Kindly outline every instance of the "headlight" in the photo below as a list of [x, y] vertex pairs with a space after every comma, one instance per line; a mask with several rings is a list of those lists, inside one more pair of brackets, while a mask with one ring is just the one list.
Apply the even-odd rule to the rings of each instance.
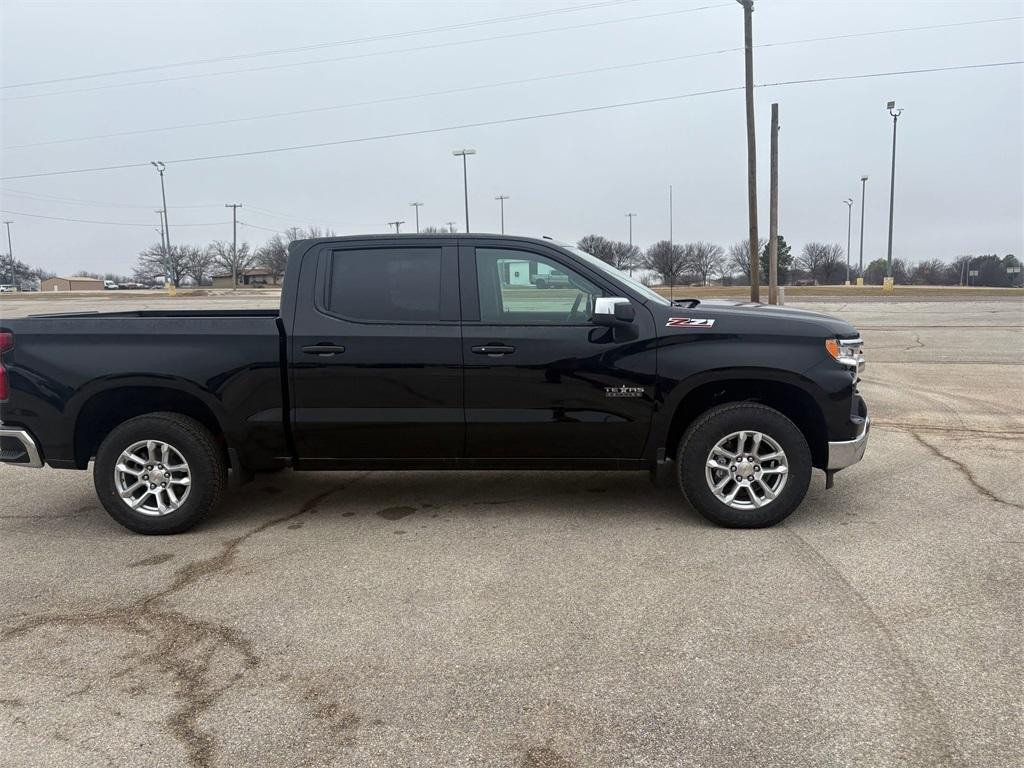
[[825, 347], [830, 356], [841, 364], [850, 368], [859, 374], [865, 367], [865, 359], [863, 353], [863, 340], [858, 337], [850, 339], [826, 339]]

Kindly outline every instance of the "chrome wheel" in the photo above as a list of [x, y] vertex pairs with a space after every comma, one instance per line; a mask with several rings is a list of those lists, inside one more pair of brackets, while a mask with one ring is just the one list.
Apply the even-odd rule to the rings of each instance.
[[706, 460], [706, 478], [708, 486], [717, 499], [732, 508], [744, 510], [761, 508], [775, 500], [786, 485], [789, 469], [786, 455], [779, 444], [768, 435], [755, 431], [739, 431], [726, 436], [713, 447]]
[[132, 511], [151, 516], [161, 516], [174, 512], [187, 500], [190, 490], [190, 470], [187, 462], [179, 451], [170, 444], [157, 440], [146, 440], [134, 443], [124, 450], [118, 458], [114, 472], [115, 489], [122, 500]]

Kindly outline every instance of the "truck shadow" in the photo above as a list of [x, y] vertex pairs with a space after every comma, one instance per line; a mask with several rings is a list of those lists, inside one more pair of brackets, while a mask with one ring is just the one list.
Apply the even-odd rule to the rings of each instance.
[[[709, 525], [687, 502], [678, 489], [666, 483], [652, 484], [647, 473], [598, 471], [552, 472], [473, 471], [443, 472], [295, 472], [289, 470], [257, 477], [255, 481], [228, 494], [222, 505], [198, 530], [205, 531], [289, 510], [320, 490], [326, 491], [340, 482], [347, 486], [344, 491], [333, 494], [307, 513], [343, 521], [353, 517], [379, 519], [383, 525], [414, 516], [421, 523], [431, 520], [477, 520], [482, 516], [493, 518], [577, 518], [593, 521], [628, 517], [640, 522], [703, 527]], [[288, 524], [292, 531], [302, 527], [305, 523], [301, 516]]]

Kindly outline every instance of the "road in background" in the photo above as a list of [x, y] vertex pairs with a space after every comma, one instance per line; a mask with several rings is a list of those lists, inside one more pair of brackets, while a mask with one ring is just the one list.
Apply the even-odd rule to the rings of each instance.
[[761, 531], [729, 531], [706, 524], [671, 487], [654, 489], [642, 473], [278, 473], [231, 493], [223, 508], [192, 534], [164, 538], [130, 535], [101, 511], [87, 473], [0, 468], [0, 659], [0, 735], [9, 765], [170, 765], [521, 766], [536, 768], [775, 765], [980, 766], [1020, 764], [1024, 507], [1019, 458], [1024, 452], [1024, 305], [1020, 301], [796, 304], [840, 315], [860, 327], [868, 345], [863, 389], [875, 422], [865, 460], [838, 475], [830, 492], [817, 472], [805, 503], [784, 525]]

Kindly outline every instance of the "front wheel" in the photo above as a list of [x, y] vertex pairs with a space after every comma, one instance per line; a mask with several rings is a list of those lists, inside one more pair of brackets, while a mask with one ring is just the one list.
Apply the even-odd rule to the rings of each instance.
[[720, 525], [737, 528], [754, 528], [771, 526], [786, 518], [799, 506], [808, 488], [812, 466], [811, 454], [804, 435], [787, 417], [772, 408], [754, 403], [742, 402], [715, 407], [696, 419], [681, 439], [677, 454], [677, 462], [680, 486], [687, 499], [703, 516]]
[[198, 523], [219, 501], [227, 482], [227, 462], [213, 435], [199, 422], [180, 414], [159, 412], [130, 419], [114, 429], [100, 445], [94, 464], [94, 483], [99, 499], [109, 514], [120, 524], [133, 531], [145, 534], [172, 534], [184, 532]]

